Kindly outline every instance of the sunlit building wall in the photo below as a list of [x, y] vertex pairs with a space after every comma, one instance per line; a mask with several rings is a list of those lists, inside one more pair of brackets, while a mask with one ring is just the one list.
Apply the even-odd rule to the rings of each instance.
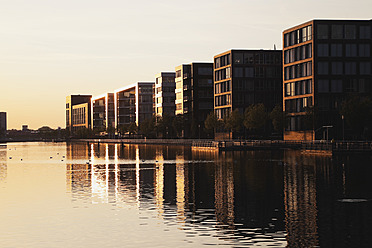
[[[90, 105], [92, 96], [90, 95], [71, 95], [66, 97], [66, 129], [71, 133], [78, 128], [83, 127], [91, 128]], [[75, 121], [75, 117], [80, 119]], [[81, 118], [84, 116], [85, 114], [85, 118]]]
[[72, 121], [73, 129], [74, 131], [80, 128], [90, 128], [90, 119], [91, 119], [90, 115], [91, 111], [90, 104], [88, 103], [81, 103], [83, 104], [74, 105], [72, 108]]
[[175, 90], [176, 86], [175, 81], [175, 72], [162, 72], [156, 75], [155, 90], [155, 116], [161, 117], [165, 114], [171, 116], [175, 116]]
[[149, 119], [153, 116], [154, 86], [154, 82], [137, 82], [137, 83], [118, 89], [114, 91], [115, 103], [115, 126], [118, 127], [122, 125], [130, 124], [135, 122], [138, 125], [144, 121], [144, 120]]
[[115, 112], [114, 93], [106, 93], [92, 98], [91, 103], [91, 107], [92, 129], [107, 130], [105, 129], [111, 128], [115, 128]]
[[[283, 80], [284, 84], [283, 99], [283, 110], [287, 113], [289, 121], [284, 134], [284, 140], [313, 140], [322, 135], [322, 130], [316, 133], [314, 131], [324, 126], [332, 126], [333, 138], [342, 138], [342, 117], [339, 112], [343, 100], [352, 95], [361, 97], [372, 93], [372, 70], [371, 52], [372, 38], [372, 20], [312, 20], [288, 29], [283, 32]], [[308, 123], [309, 116], [305, 109], [314, 105], [317, 112], [315, 121]]]

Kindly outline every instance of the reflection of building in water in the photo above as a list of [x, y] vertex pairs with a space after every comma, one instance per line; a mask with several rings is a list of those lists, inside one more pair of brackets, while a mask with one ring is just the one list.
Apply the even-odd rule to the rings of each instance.
[[[139, 174], [139, 164], [133, 161], [133, 164], [119, 164], [120, 154], [133, 154], [139, 153], [138, 147], [127, 151], [118, 144], [92, 144], [88, 145], [85, 143], [71, 143], [67, 145], [67, 159], [71, 162], [67, 164], [67, 185], [68, 191], [72, 193], [75, 201], [81, 200], [98, 203], [127, 202], [133, 203], [138, 202]], [[136, 160], [139, 161], [139, 155]]]
[[[234, 227], [234, 167], [232, 159], [221, 159], [216, 163], [215, 176], [215, 198], [216, 218], [218, 223], [226, 225], [230, 227]], [[221, 156], [226, 155], [226, 154], [221, 154]]]
[[319, 245], [317, 225], [317, 205], [316, 182], [316, 168], [315, 161], [309, 163], [305, 160], [301, 160], [301, 156], [299, 156], [294, 153], [287, 152], [284, 157], [285, 158], [284, 175], [284, 196], [286, 229], [288, 234], [287, 237], [288, 247], [315, 247]]
[[184, 222], [186, 218], [185, 216], [185, 212], [186, 202], [188, 198], [188, 167], [185, 163], [184, 155], [183, 154], [179, 154], [176, 158], [176, 187], [177, 193], [176, 191], [177, 203], [177, 220], [180, 222]]
[[155, 167], [156, 165], [155, 172], [155, 179], [154, 183], [155, 195], [155, 199], [156, 205], [159, 215], [161, 218], [164, 212], [164, 161], [163, 154], [157, 152], [155, 159], [156, 160]]
[[0, 145], [0, 182], [5, 181], [7, 177], [7, 146], [5, 145]]

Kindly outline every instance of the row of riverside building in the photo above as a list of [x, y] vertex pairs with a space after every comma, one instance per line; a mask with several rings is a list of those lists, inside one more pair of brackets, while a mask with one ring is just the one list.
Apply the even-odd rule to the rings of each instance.
[[[175, 68], [175, 72], [161, 72], [155, 76], [155, 82], [139, 82], [98, 96], [84, 95], [71, 95], [66, 98], [66, 128], [72, 132], [81, 127], [99, 129], [117, 128], [121, 125], [133, 123], [140, 124], [145, 120], [153, 116], [174, 115], [183, 114], [186, 123], [183, 137], [191, 137], [191, 126], [203, 127], [207, 116], [212, 110], [220, 120], [237, 108], [241, 113], [251, 104], [263, 103], [269, 112], [276, 105], [282, 105], [288, 120], [284, 132], [284, 140], [313, 140], [319, 138], [316, 130], [325, 126], [333, 126], [333, 138], [340, 138], [343, 131], [343, 121], [339, 112], [342, 102], [351, 95], [372, 97], [372, 58], [371, 54], [372, 38], [372, 20], [312, 20], [283, 31], [283, 50], [231, 50], [214, 56], [213, 63], [198, 63], [183, 64]], [[309, 129], [304, 123], [305, 109], [315, 105], [319, 116], [316, 126]]]

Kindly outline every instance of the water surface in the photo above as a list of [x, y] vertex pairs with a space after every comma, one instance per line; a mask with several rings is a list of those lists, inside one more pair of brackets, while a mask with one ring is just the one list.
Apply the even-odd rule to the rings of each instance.
[[372, 247], [371, 237], [372, 231], [372, 182], [370, 178], [372, 167], [371, 156], [353, 156], [335, 157], [307, 155], [297, 151], [253, 152], [219, 152], [194, 150], [188, 147], [176, 146], [128, 145], [124, 147], [118, 144], [52, 143], [14, 143], [0, 146], [0, 247], [192, 247], [218, 245], [225, 247]]

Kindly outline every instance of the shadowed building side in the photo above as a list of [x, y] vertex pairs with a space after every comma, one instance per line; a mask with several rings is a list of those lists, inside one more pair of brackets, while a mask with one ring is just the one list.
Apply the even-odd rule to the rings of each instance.
[[175, 99], [176, 108], [175, 115], [183, 115], [185, 124], [185, 128], [183, 136], [186, 137], [196, 138], [202, 136], [204, 137], [205, 132], [203, 132], [204, 128], [204, 122], [210, 112], [213, 111], [213, 63], [202, 63], [192, 62], [194, 63], [181, 65], [175, 68], [176, 72], [176, 87], [175, 91], [176, 95], [176, 101]]
[[372, 76], [371, 72], [372, 60], [371, 51], [372, 39], [371, 32], [372, 20], [313, 20], [288, 29], [283, 32], [283, 80], [284, 84], [283, 101], [283, 109], [287, 114], [288, 120], [284, 136], [284, 140], [312, 140], [321, 138], [323, 131], [323, 137], [326, 129], [331, 131], [329, 138], [336, 138], [341, 139], [343, 135], [343, 118], [340, 112], [343, 101], [353, 96], [357, 98], [370, 96], [372, 91]]
[[[267, 111], [271, 111], [277, 104], [281, 104], [282, 100], [282, 76], [281, 72], [282, 68], [281, 59], [282, 54], [281, 50], [231, 50], [214, 56], [214, 110], [218, 119], [225, 119], [229, 114], [237, 108], [242, 115], [249, 105], [263, 103]], [[216, 138], [226, 138], [230, 136], [228, 131], [216, 134]]]

